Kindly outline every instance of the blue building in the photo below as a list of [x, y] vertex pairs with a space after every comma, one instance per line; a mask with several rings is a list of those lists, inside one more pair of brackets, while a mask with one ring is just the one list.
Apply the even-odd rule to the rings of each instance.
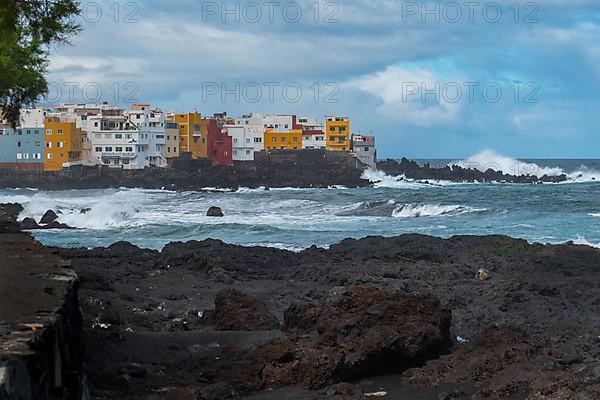
[[19, 128], [16, 131], [10, 127], [5, 125], [0, 125], [0, 167], [11, 167], [25, 169], [43, 169], [44, 141], [44, 128]]

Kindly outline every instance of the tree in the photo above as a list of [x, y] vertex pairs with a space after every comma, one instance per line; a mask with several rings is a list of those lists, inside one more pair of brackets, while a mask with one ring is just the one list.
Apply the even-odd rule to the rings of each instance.
[[75, 0], [0, 0], [0, 107], [4, 118], [14, 127], [19, 123], [20, 109], [24, 106], [31, 105], [42, 96], [47, 93], [48, 87], [45, 75], [47, 70], [49, 53], [52, 46], [69, 43], [70, 38], [80, 32], [80, 26], [74, 20], [80, 13], [79, 1]]

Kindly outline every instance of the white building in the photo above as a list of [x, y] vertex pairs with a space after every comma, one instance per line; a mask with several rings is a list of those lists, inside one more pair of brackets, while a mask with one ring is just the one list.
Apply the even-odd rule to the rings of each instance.
[[322, 123], [319, 123], [315, 118], [309, 117], [298, 117], [298, 123], [302, 128], [302, 136], [303, 134], [302, 147], [304, 149], [326, 149], [326, 140], [325, 129]]
[[228, 135], [232, 137], [232, 159], [235, 161], [250, 161], [254, 160], [254, 145], [253, 141], [254, 137], [249, 132], [248, 126], [244, 125], [225, 125], [224, 127], [227, 131]]
[[20, 119], [19, 123], [20, 127], [29, 128], [44, 128], [45, 121], [45, 117], [51, 113], [51, 110], [42, 108], [32, 108], [30, 109], [22, 109], [20, 112]]
[[240, 118], [235, 118], [235, 124], [239, 126], [240, 125], [246, 127], [245, 133], [246, 137], [245, 140], [250, 139], [253, 146], [253, 152], [259, 152], [264, 150], [264, 133], [265, 129], [264, 124], [264, 116], [260, 113], [253, 113], [248, 115], [244, 115]]
[[294, 128], [295, 116], [291, 115], [268, 115], [263, 117], [263, 125], [264, 129], [273, 129], [274, 132], [287, 133]]
[[88, 137], [91, 143], [91, 152], [92, 158], [104, 164], [114, 168], [133, 169], [142, 169], [148, 166], [167, 167], [165, 147], [164, 117], [162, 113], [147, 109], [139, 109], [127, 111], [119, 108], [110, 107], [102, 110], [101, 114], [88, 117], [87, 127], [88, 131]]

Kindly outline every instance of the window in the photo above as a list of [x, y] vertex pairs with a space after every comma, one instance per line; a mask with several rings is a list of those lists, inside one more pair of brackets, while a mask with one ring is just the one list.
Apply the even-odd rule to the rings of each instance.
[[35, 153], [33, 154], [34, 158], [33, 156], [34, 159], [39, 159], [37, 160], [41, 159], [41, 154], [39, 153]]
[[117, 152], [122, 152], [123, 150], [123, 148], [121, 147], [116, 147], [115, 150]]
[[29, 153], [25, 153], [24, 155], [23, 153], [24, 159], [29, 159]]
[[47, 159], [53, 159], [53, 154], [52, 153], [48, 153], [47, 155]]
[[246, 143], [251, 143], [251, 142], [250, 138], [247, 138], [246, 141]]
[[22, 158], [22, 153], [17, 153], [16, 156], [17, 160], [21, 160]]
[[238, 143], [238, 139], [236, 138], [234, 138], [233, 141], [233, 143]]
[[57, 142], [57, 148], [63, 148], [64, 146], [64, 142]]
[[111, 152], [113, 151], [112, 147], [105, 147], [105, 151], [107, 152]]
[[126, 134], [125, 137], [127, 139], [131, 139], [132, 137], [132, 135], [130, 134]]
[[98, 133], [95, 134], [95, 139], [100, 139], [102, 138], [102, 134]]
[[41, 142], [40, 141], [36, 141], [35, 143], [35, 147], [41, 147]]
[[258, 137], [256, 138], [254, 138], [254, 142], [257, 143], [262, 143], [262, 138]]
[[288, 129], [289, 125], [288, 127], [288, 124], [285, 124], [285, 128]]
[[251, 151], [250, 150], [246, 150], [246, 155], [250, 155], [251, 153]]
[[63, 134], [63, 130], [62, 129], [58, 129], [57, 132], [60, 136], [61, 135]]
[[286, 142], [286, 138], [285, 137], [281, 137], [281, 142]]
[[19, 142], [21, 141], [17, 142], [17, 147], [21, 147], [21, 142]]
[[233, 150], [233, 155], [237, 155], [237, 150]]
[[133, 150], [133, 148], [131, 147], [127, 147], [125, 148], [127, 152], [132, 152]]
[[52, 130], [50, 129], [46, 129], [46, 135], [50, 135], [48, 136], [52, 135]]
[[52, 148], [52, 142], [46, 142], [46, 148]]
[[122, 139], [123, 137], [123, 135], [121, 134], [115, 134], [115, 139]]
[[298, 142], [298, 137], [293, 137], [293, 142]]
[[364, 147], [364, 151], [367, 152], [369, 151], [369, 147]]
[[104, 135], [105, 139], [110, 139], [112, 138], [112, 134], [108, 134], [108, 133]]
[[98, 152], [102, 152], [102, 147], [95, 147], [95, 151]]
[[276, 143], [277, 139], [276, 137], [273, 137], [272, 140], [273, 143]]

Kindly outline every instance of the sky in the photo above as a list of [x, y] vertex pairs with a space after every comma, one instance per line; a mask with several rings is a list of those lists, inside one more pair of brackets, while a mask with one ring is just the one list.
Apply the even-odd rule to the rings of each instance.
[[351, 0], [241, 1], [149, 0], [127, 1], [82, 0], [81, 34], [73, 39], [71, 45], [52, 49], [48, 77], [50, 91], [44, 103], [105, 101], [122, 105], [138, 101], [151, 104], [167, 111], [198, 111], [205, 115], [225, 111], [233, 117], [252, 112], [271, 114], [296, 114], [322, 119], [324, 115], [342, 115], [351, 117], [351, 132], [376, 135], [379, 157], [440, 158], [465, 158], [484, 149], [519, 158], [600, 158], [600, 4], [599, 0], [487, 1], [433, 1]]

